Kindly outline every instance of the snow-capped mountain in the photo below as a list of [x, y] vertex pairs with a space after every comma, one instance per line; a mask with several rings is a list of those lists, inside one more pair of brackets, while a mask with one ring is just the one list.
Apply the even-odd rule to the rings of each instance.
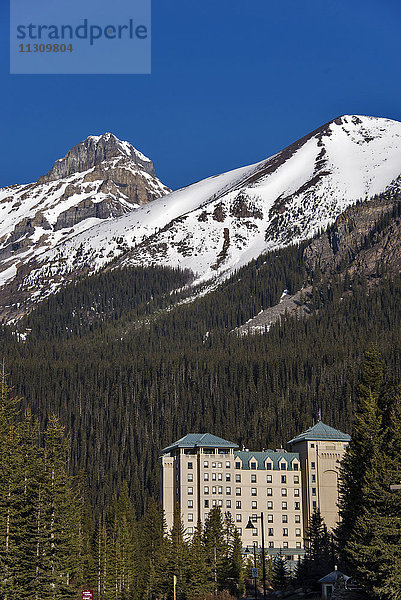
[[[74, 232], [56, 245], [39, 255], [21, 270], [12, 287], [27, 295], [45, 295], [78, 273], [98, 270], [114, 259], [113, 266], [140, 265], [168, 265], [191, 269], [196, 275], [196, 282], [223, 277], [266, 251], [309, 238], [332, 223], [346, 208], [360, 200], [366, 200], [398, 183], [401, 172], [401, 123], [387, 119], [362, 116], [342, 116], [312, 132], [272, 157], [250, 166], [212, 177], [162, 197], [116, 218], [101, 222], [82, 232]], [[74, 177], [71, 171], [76, 163], [70, 161], [70, 165], [64, 169], [57, 163], [48, 176]], [[95, 169], [103, 169], [101, 155]], [[87, 166], [82, 157], [77, 164]]]
[[155, 175], [152, 162], [127, 142], [120, 141], [112, 134], [106, 133], [100, 136], [91, 136], [73, 147], [64, 158], [57, 160], [51, 170], [36, 182], [25, 185], [13, 185], [0, 190], [0, 282], [4, 283], [14, 277], [20, 267], [47, 250], [104, 220], [120, 216], [171, 191], [159, 181]]

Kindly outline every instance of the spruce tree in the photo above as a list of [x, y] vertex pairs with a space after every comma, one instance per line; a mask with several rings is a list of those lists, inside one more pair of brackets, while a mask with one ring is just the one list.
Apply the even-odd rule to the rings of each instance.
[[340, 522], [336, 530], [336, 535], [339, 551], [346, 569], [350, 558], [348, 551], [350, 537], [353, 533], [356, 521], [363, 506], [363, 495], [361, 491], [361, 487], [375, 452], [379, 452], [383, 440], [382, 427], [382, 412], [379, 406], [379, 399], [381, 395], [383, 383], [383, 360], [373, 345], [366, 353], [359, 390], [354, 425], [351, 440], [341, 465], [339, 488], [339, 510]]
[[197, 526], [190, 542], [190, 546], [188, 571], [187, 595], [189, 599], [201, 597], [212, 590], [212, 585], [209, 576], [209, 568], [206, 550], [203, 541], [203, 532], [202, 523], [198, 522]]
[[280, 552], [274, 557], [272, 567], [272, 582], [275, 589], [280, 591], [284, 590], [287, 586], [289, 582], [289, 571], [285, 556], [283, 554], [280, 549]]

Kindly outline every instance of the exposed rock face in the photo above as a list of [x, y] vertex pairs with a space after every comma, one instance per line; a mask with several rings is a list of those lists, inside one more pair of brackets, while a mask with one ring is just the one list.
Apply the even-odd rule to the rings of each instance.
[[115, 219], [171, 191], [155, 176], [152, 162], [127, 142], [120, 141], [113, 134], [105, 134], [99, 137], [91, 136], [71, 149], [64, 158], [56, 161], [50, 172], [32, 184], [10, 186], [0, 190], [0, 286], [11, 278], [28, 273], [34, 262], [28, 263], [46, 250], [104, 220]]
[[76, 145], [67, 153], [65, 157], [56, 161], [52, 169], [45, 175], [38, 179], [38, 183], [44, 183], [68, 177], [69, 175], [88, 170], [114, 158], [126, 157], [131, 163], [137, 165], [139, 168], [152, 176], [155, 176], [153, 164], [150, 160], [128, 143], [120, 140], [110, 133], [106, 133], [100, 136], [90, 136]]
[[311, 272], [318, 269], [326, 276], [347, 270], [351, 276], [356, 273], [363, 274], [369, 277], [374, 276], [384, 271], [395, 273], [401, 271], [401, 193], [395, 185], [394, 190], [373, 199], [350, 208], [338, 217], [332, 226], [323, 234], [313, 241], [305, 250], [305, 255], [307, 267]]

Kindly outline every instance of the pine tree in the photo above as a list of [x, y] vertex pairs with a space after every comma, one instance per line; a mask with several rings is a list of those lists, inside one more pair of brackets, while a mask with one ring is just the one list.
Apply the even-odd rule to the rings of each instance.
[[333, 558], [333, 546], [330, 534], [328, 533], [327, 528], [321, 515], [319, 509], [314, 509], [310, 517], [306, 532], [305, 543], [306, 550], [304, 558], [298, 563], [297, 568], [296, 578], [303, 587], [313, 588], [319, 590], [318, 580], [329, 572], [334, 569]]
[[211, 579], [213, 582], [215, 594], [226, 578], [226, 559], [228, 548], [227, 541], [225, 537], [224, 524], [223, 518], [219, 507], [214, 507], [209, 511], [205, 524], [203, 537]]
[[140, 583], [141, 591], [141, 597], [150, 600], [156, 597], [162, 591], [165, 584], [165, 574], [167, 562], [167, 542], [165, 534], [165, 525], [163, 512], [159, 504], [153, 499], [151, 499], [146, 513], [142, 522], [142, 526], [140, 536], [140, 569], [141, 579]]
[[365, 360], [359, 390], [357, 406], [352, 436], [341, 466], [339, 490], [339, 507], [340, 523], [336, 530], [336, 537], [340, 554], [347, 568], [350, 557], [347, 549], [354, 530], [355, 524], [364, 502], [361, 487], [375, 453], [379, 452], [383, 441], [382, 426], [382, 412], [379, 406], [379, 399], [381, 395], [383, 383], [383, 361], [380, 355], [373, 346], [365, 353]]
[[189, 599], [202, 597], [211, 590], [212, 586], [209, 577], [209, 567], [207, 561], [207, 555], [203, 540], [202, 522], [198, 522], [197, 526], [190, 542], [189, 563], [188, 567], [189, 571], [188, 575], [187, 596]]
[[401, 470], [399, 465], [401, 445], [400, 429], [401, 405], [401, 391], [399, 388], [389, 407], [388, 429], [383, 435], [383, 444], [380, 448], [373, 447], [371, 461], [365, 474], [361, 491], [363, 498], [363, 505], [355, 523], [353, 534], [350, 539], [347, 549], [351, 566], [358, 579], [374, 597], [395, 600], [401, 600], [401, 589], [399, 585], [401, 578], [401, 524], [399, 516], [401, 512], [401, 496], [390, 490], [390, 485], [401, 478]]
[[189, 549], [188, 545], [185, 539], [185, 531], [181, 516], [179, 504], [177, 503], [174, 509], [173, 524], [168, 536], [168, 561], [167, 572], [168, 576], [167, 587], [169, 588], [173, 579], [174, 574], [177, 579], [177, 583], [176, 590], [178, 599], [185, 598], [187, 587], [187, 582], [189, 575], [189, 555], [188, 557]]
[[285, 556], [284, 556], [281, 551], [274, 557], [272, 567], [272, 581], [273, 585], [276, 590], [284, 590], [287, 586], [289, 582], [289, 571]]

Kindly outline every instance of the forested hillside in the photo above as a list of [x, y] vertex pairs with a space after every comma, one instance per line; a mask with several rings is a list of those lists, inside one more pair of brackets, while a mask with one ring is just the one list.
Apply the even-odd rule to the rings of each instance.
[[[24, 397], [45, 427], [50, 414], [55, 412], [71, 436], [70, 466], [73, 473], [84, 468], [92, 501], [98, 509], [110, 502], [112, 494], [126, 480], [140, 515], [149, 497], [159, 495], [157, 458], [161, 448], [190, 431], [207, 431], [253, 448], [282, 446], [292, 436], [310, 425], [319, 408], [325, 422], [350, 432], [355, 389], [364, 351], [374, 341], [395, 377], [401, 377], [401, 276], [378, 268], [373, 276], [365, 277], [363, 270], [346, 271], [357, 253], [380, 243], [388, 228], [399, 222], [397, 210], [388, 222], [378, 219], [370, 226], [374, 234], [366, 236], [335, 272], [322, 275], [320, 268], [310, 269], [304, 244], [265, 255], [240, 270], [216, 290], [192, 300], [187, 298], [189, 274], [178, 270], [128, 268], [99, 274], [69, 287], [44, 302], [18, 326], [2, 328], [0, 348], [16, 392]], [[311, 317], [300, 320], [287, 319], [262, 335], [240, 338], [232, 330], [268, 306], [276, 304], [285, 288], [294, 293], [306, 283], [313, 284]]]

